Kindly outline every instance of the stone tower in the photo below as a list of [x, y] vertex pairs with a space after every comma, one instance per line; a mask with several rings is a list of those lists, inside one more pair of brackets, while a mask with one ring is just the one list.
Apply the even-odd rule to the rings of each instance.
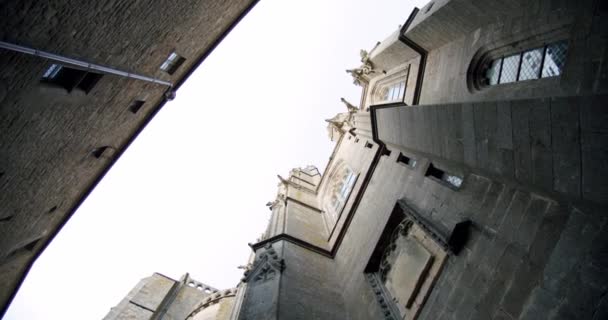
[[25, 1], [2, 1], [0, 26], [0, 308], [1, 317], [34, 261], [123, 152], [163, 106], [174, 97], [181, 85], [257, 1], [253, 0], [200, 1], [192, 0], [169, 4], [161, 1], [126, 1], [120, 0], [99, 2], [49, 1]]
[[233, 312], [233, 304], [236, 288], [221, 291], [203, 283], [196, 281], [186, 274], [179, 280], [174, 280], [163, 275], [156, 273], [151, 276], [141, 280], [117, 306], [112, 308], [103, 320], [138, 319], [192, 319], [193, 313], [198, 315], [195, 319], [213, 319], [213, 317], [226, 318]]

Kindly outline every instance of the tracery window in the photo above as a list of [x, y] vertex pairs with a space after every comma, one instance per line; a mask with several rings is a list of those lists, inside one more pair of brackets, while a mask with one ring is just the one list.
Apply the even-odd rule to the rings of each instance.
[[536, 48], [521, 52], [500, 57], [491, 61], [488, 66], [485, 72], [485, 82], [489, 85], [493, 85], [558, 76], [562, 73], [565, 63], [568, 46], [566, 41], [560, 41]]
[[341, 211], [344, 206], [353, 187], [355, 182], [356, 176], [352, 169], [345, 167], [341, 175], [341, 179], [335, 187], [332, 193], [331, 202], [331, 206], [333, 210], [334, 216], [334, 220], [337, 220], [337, 216]]
[[328, 227], [331, 231], [332, 226], [337, 222], [347, 202], [357, 180], [358, 174], [344, 163], [340, 163], [335, 168], [330, 177], [325, 194], [325, 199], [324, 209], [326, 213]]
[[449, 255], [458, 255], [467, 241], [471, 222], [467, 220], [457, 223], [449, 233], [435, 225], [402, 199], [397, 204], [393, 210], [364, 271], [366, 277], [381, 309], [382, 319], [401, 320], [413, 320], [417, 318], [424, 306], [425, 302], [441, 272], [443, 266]]

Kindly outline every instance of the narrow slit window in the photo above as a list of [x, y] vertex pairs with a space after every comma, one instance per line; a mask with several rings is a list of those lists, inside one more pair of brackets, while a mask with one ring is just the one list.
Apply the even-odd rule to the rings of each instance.
[[373, 148], [373, 144], [372, 144], [368, 142], [366, 142], [365, 147], [367, 148], [371, 148], [369, 149]]
[[413, 168], [416, 165], [417, 161], [401, 153], [399, 153], [397, 160], [398, 163], [401, 163]]
[[98, 148], [97, 148], [92, 151], [92, 155], [96, 158], [98, 159], [101, 158], [109, 147], [107, 146], [103, 146]]
[[164, 61], [160, 67], [161, 70], [166, 72], [171, 75], [185, 62], [185, 58], [184, 58], [176, 53], [177, 52], [172, 52], [165, 61]]
[[463, 178], [446, 172], [436, 167], [431, 163], [425, 175], [428, 177], [431, 177], [446, 183], [452, 187], [457, 188], [461, 186], [463, 182]]

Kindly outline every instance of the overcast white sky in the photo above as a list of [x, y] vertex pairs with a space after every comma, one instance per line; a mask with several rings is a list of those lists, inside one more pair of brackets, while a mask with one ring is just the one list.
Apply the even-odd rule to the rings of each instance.
[[221, 289], [236, 286], [243, 272], [235, 267], [245, 263], [251, 251], [247, 244], [254, 241], [265, 229], [270, 213], [264, 203], [275, 199], [277, 182], [276, 173], [286, 176], [291, 168], [313, 164], [323, 171], [333, 147], [328, 138], [324, 120], [346, 110], [339, 100], [341, 96], [355, 104], [359, 104], [360, 88], [355, 86], [345, 69], [360, 66], [359, 49], [369, 50], [404, 23], [414, 6], [422, 7], [427, 1], [367, 0], [261, 0], [178, 91], [176, 99], [165, 106], [100, 183], [34, 265], [7, 313], [4, 320], [102, 319], [140, 279], [159, 272], [175, 279], [188, 272], [197, 280]]

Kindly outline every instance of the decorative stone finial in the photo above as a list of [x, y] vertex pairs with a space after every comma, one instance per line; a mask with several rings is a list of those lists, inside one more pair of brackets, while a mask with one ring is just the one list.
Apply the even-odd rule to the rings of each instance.
[[350, 113], [354, 113], [358, 111], [358, 108], [349, 102], [344, 98], [342, 96], [341, 100], [346, 106], [348, 110]]
[[281, 183], [286, 185], [290, 183], [280, 175], [277, 174], [277, 176]]

